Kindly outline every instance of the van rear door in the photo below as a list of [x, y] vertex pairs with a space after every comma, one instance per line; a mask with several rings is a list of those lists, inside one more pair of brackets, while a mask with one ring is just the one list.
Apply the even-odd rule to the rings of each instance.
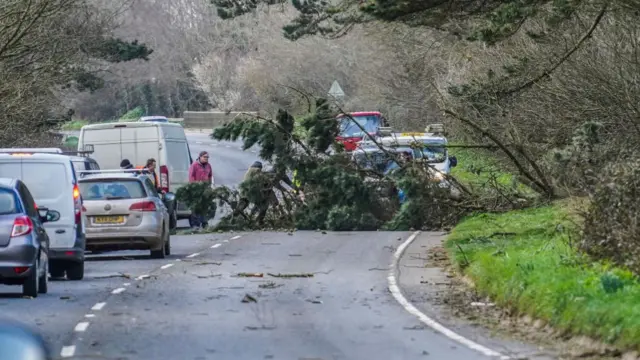
[[75, 241], [75, 217], [73, 195], [73, 184], [71, 171], [71, 164], [65, 165], [65, 163], [22, 158], [21, 161], [0, 162], [0, 177], [18, 178], [26, 184], [38, 207], [44, 207], [61, 212], [59, 221], [45, 223], [44, 226], [50, 239], [50, 248], [73, 248]]

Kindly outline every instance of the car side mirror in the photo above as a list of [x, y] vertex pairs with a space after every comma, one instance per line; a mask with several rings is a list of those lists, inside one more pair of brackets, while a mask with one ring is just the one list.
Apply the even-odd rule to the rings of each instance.
[[449, 158], [450, 166], [452, 167], [456, 167], [458, 162], [457, 163], [457, 158], [454, 156], [450, 156]]
[[171, 192], [168, 192], [164, 194], [164, 196], [163, 200], [169, 202], [174, 202], [176, 198], [175, 194]]
[[39, 208], [38, 210], [40, 218], [40, 219], [43, 223], [50, 222], [54, 222], [59, 220], [61, 215], [58, 211], [54, 210], [50, 210], [46, 208]]

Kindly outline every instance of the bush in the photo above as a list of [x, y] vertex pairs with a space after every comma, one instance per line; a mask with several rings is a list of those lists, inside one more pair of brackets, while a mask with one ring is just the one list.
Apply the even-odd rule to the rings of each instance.
[[120, 117], [119, 121], [124, 122], [136, 121], [145, 114], [145, 112], [144, 108], [140, 107], [136, 107], [136, 108], [130, 110], [124, 114]]
[[627, 267], [636, 273], [640, 275], [640, 158], [609, 167], [603, 173], [593, 196], [592, 201], [585, 217], [584, 228], [584, 236], [581, 247], [593, 257], [609, 259], [622, 266]]

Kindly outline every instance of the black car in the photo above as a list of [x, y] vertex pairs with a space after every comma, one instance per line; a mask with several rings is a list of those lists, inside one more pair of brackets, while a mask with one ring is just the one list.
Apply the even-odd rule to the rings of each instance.
[[38, 293], [46, 294], [48, 290], [49, 254], [49, 238], [42, 223], [60, 220], [60, 215], [58, 211], [42, 208], [38, 209], [30, 192], [25, 184], [18, 179], [0, 178], [0, 284], [11, 285], [22, 285], [24, 296], [38, 297]]
[[80, 173], [81, 171], [92, 170], [100, 170], [98, 163], [93, 159], [89, 157], [81, 156], [70, 156], [73, 165], [76, 173]]

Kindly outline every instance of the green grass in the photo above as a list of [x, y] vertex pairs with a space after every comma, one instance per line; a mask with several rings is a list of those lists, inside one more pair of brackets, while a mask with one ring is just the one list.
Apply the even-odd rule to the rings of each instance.
[[79, 130], [85, 125], [89, 124], [89, 122], [85, 120], [75, 120], [66, 123], [62, 125], [61, 129], [63, 130], [70, 131]]
[[499, 214], [479, 214], [466, 218], [455, 227], [446, 242], [446, 246], [461, 271], [473, 280], [479, 292], [490, 297], [498, 304], [546, 321], [555, 327], [579, 335], [591, 336], [626, 349], [640, 349], [640, 282], [631, 272], [602, 263], [592, 261], [581, 255], [569, 244], [576, 239], [576, 222], [571, 219], [568, 203], [557, 203], [553, 205]]

